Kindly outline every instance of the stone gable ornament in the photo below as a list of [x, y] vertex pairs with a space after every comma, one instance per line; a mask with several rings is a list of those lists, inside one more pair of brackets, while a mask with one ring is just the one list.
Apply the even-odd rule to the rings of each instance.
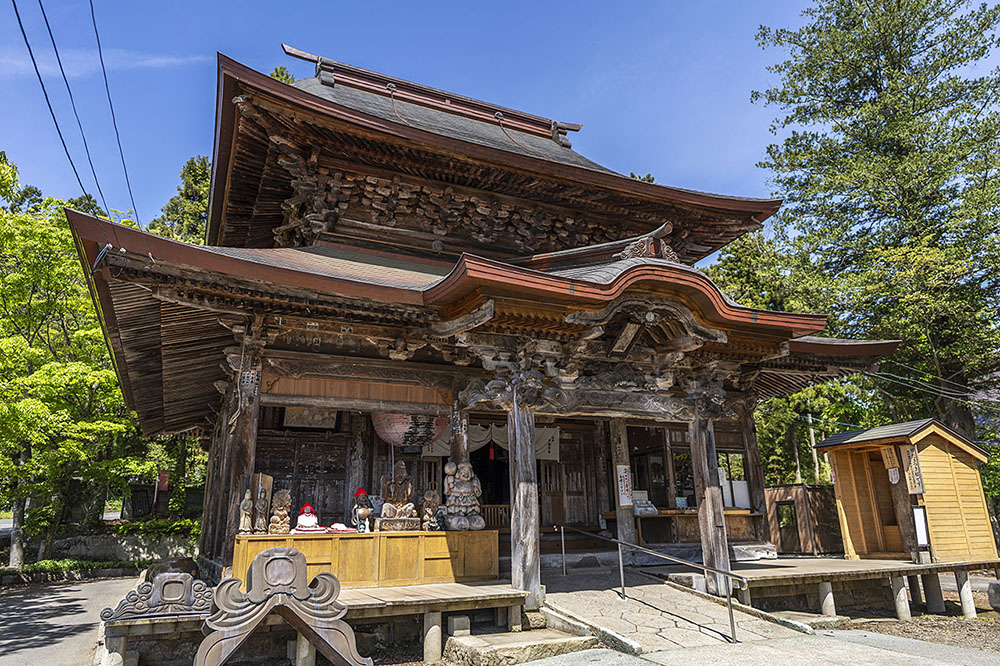
[[481, 484], [474, 474], [471, 463], [467, 462], [455, 463], [450, 461], [446, 464], [444, 469], [446, 476], [444, 489], [447, 499], [446, 505], [447, 515], [445, 527], [449, 530], [465, 531], [470, 530], [481, 530], [485, 528], [485, 520], [480, 514], [480, 508]]
[[372, 666], [372, 659], [359, 656], [353, 629], [342, 619], [348, 608], [337, 601], [340, 590], [339, 580], [331, 574], [320, 573], [307, 585], [306, 555], [292, 548], [278, 547], [265, 550], [254, 558], [247, 572], [247, 593], [240, 592], [242, 580], [230, 577], [219, 584], [215, 592], [215, 605], [219, 610], [205, 621], [206, 628], [212, 630], [201, 643], [194, 661], [195, 666], [219, 666], [229, 659], [271, 612], [278, 614], [313, 645], [330, 662], [339, 666]]
[[276, 492], [273, 497], [272, 502], [272, 515], [268, 529], [268, 534], [279, 535], [290, 534], [290, 519], [289, 515], [291, 504], [290, 490], [285, 489]]
[[151, 617], [204, 615], [211, 612], [212, 607], [213, 591], [205, 583], [184, 572], [167, 572], [156, 575], [151, 582], [143, 582], [136, 589], [129, 591], [115, 609], [109, 608], [103, 609], [100, 614], [102, 621], [107, 622]]

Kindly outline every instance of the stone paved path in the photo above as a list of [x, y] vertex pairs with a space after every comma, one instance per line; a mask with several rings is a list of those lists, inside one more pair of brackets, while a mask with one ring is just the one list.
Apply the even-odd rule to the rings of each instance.
[[[618, 571], [571, 572], [567, 577], [557, 573], [543, 573], [543, 582], [546, 586], [546, 602], [633, 640], [642, 646], [644, 656], [675, 649], [725, 644], [730, 631], [727, 606], [714, 603], [636, 572], [626, 571], [627, 600], [622, 600], [617, 590], [619, 580]], [[742, 612], [734, 611], [739, 641], [745, 642], [794, 637], [803, 634]]]
[[99, 614], [104, 607], [113, 606], [137, 583], [134, 577], [128, 578], [49, 583], [0, 589], [0, 666], [85, 666], [98, 639], [97, 630], [100, 620]]

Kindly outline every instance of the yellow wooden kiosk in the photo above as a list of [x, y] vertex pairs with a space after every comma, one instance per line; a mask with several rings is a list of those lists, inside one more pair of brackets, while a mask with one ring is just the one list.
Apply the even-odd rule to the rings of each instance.
[[926, 419], [833, 435], [815, 446], [828, 455], [833, 468], [837, 507], [847, 559], [873, 558], [931, 560], [937, 562], [956, 562], [998, 557], [978, 467], [988, 457], [979, 447], [935, 420]]

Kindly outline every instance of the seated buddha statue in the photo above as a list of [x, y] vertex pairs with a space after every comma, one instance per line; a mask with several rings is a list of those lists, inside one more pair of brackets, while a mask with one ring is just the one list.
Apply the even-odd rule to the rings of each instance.
[[413, 494], [413, 488], [404, 461], [397, 461], [394, 466], [392, 477], [387, 480], [383, 479], [382, 486], [382, 498], [384, 502], [381, 513], [381, 518], [411, 518], [417, 516], [415, 507], [412, 502]]

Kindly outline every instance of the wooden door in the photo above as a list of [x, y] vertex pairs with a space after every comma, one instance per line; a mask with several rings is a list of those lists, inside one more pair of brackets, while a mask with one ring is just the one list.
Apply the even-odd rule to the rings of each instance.
[[562, 473], [559, 462], [543, 460], [539, 462], [539, 476], [541, 488], [540, 499], [542, 524], [547, 526], [565, 523], [565, 513], [562, 483]]

